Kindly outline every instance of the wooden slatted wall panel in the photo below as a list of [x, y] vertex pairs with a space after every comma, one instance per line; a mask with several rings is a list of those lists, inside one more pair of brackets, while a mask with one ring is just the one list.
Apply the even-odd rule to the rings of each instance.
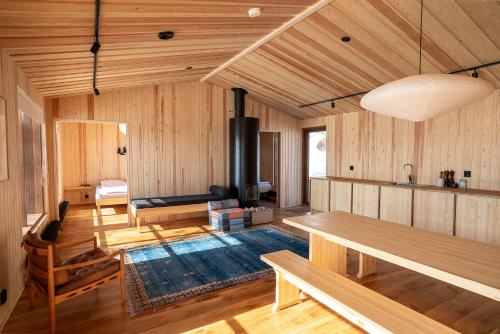
[[64, 152], [62, 164], [63, 187], [73, 187], [85, 184], [98, 185], [101, 180], [106, 179], [126, 179], [126, 160], [125, 156], [117, 154], [117, 147], [124, 147], [125, 135], [120, 132], [118, 124], [104, 123], [93, 123], [61, 122], [59, 126], [61, 139], [61, 151]]
[[482, 101], [455, 111], [438, 116], [423, 123], [422, 135], [422, 153], [419, 173], [420, 177], [419, 182], [433, 184], [441, 171], [450, 169], [456, 171], [456, 180], [463, 178], [463, 170], [470, 170], [472, 174], [468, 181], [468, 187], [495, 190], [500, 190], [500, 89], [497, 89], [491, 96]]
[[[47, 105], [52, 108], [54, 119], [71, 119], [128, 122], [128, 161], [130, 194], [132, 198], [142, 197], [179, 195], [205, 193], [211, 184], [228, 184], [228, 119], [232, 116], [233, 102], [232, 92], [211, 84], [193, 81], [119, 90], [104, 93], [97, 97], [91, 95], [64, 97], [50, 101]], [[301, 130], [298, 120], [254, 100], [247, 98], [247, 115], [261, 117], [261, 131], [280, 131], [282, 136], [281, 165], [281, 206], [285, 207], [299, 205], [301, 201], [300, 179], [301, 167]]]
[[[414, 163], [414, 135], [415, 127], [413, 122], [401, 120], [368, 112], [364, 111], [355, 113], [345, 113], [326, 117], [325, 121], [327, 128], [327, 174], [331, 176], [382, 180], [403, 181], [406, 176], [403, 170], [404, 163]], [[350, 166], [354, 166], [354, 170], [350, 171]]]
[[43, 101], [38, 93], [20, 73], [15, 66], [12, 60], [3, 49], [0, 49], [0, 94], [6, 101], [7, 129], [7, 146], [9, 179], [0, 182], [0, 288], [7, 288], [9, 297], [7, 303], [0, 307], [0, 332], [8, 316], [24, 287], [25, 259], [24, 253], [20, 246], [22, 239], [22, 227], [26, 219], [23, 206], [24, 180], [23, 171], [22, 140], [21, 123], [17, 109], [16, 90], [18, 86], [29, 95], [34, 102], [43, 106]]

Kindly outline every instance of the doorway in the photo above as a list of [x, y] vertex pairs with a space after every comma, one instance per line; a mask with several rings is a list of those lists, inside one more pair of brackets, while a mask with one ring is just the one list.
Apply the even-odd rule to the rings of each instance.
[[326, 127], [317, 127], [315, 128], [310, 128], [304, 129], [303, 138], [303, 196], [305, 205], [310, 203], [310, 177], [326, 177]]
[[260, 205], [269, 208], [275, 208], [279, 207], [280, 193], [279, 195], [280, 183], [280, 132], [260, 132], [259, 137], [259, 173], [260, 177], [259, 184], [259, 195]]
[[[101, 216], [101, 206], [105, 207], [114, 205], [127, 204], [128, 200], [127, 149], [127, 127], [126, 123], [112, 122], [78, 121], [60, 121], [56, 123], [57, 174], [57, 203], [64, 201], [69, 201], [71, 205], [85, 204], [90, 205], [96, 204], [96, 215]], [[114, 214], [115, 210], [103, 208], [103, 215]]]

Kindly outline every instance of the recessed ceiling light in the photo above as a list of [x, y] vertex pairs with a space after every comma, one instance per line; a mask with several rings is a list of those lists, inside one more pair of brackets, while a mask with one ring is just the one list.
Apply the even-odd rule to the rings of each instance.
[[350, 36], [344, 35], [346, 36], [342, 36], [341, 39], [342, 42], [347, 43], [351, 40]]
[[163, 40], [168, 40], [173, 38], [175, 34], [174, 33], [173, 31], [163, 31], [158, 33], [158, 37]]
[[260, 8], [252, 8], [248, 10], [248, 13], [249, 17], [253, 18], [255, 17], [259, 17], [262, 13]]

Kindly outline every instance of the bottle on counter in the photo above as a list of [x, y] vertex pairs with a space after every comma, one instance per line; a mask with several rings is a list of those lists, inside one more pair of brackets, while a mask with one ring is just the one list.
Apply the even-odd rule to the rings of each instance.
[[441, 170], [440, 175], [436, 183], [437, 186], [440, 187], [444, 187], [444, 181], [445, 183], [444, 175], [444, 171], [442, 171]]

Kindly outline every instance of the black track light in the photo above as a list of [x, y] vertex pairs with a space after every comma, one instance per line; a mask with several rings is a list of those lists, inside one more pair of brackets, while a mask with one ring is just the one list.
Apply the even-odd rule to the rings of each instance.
[[479, 76], [479, 74], [475, 68], [472, 74], [473, 79], [474, 78], [478, 78]]
[[331, 107], [332, 109], [335, 108], [335, 103], [333, 100], [331, 103]]
[[95, 96], [99, 96], [100, 94], [99, 90], [96, 88], [93, 89], [94, 91]]
[[351, 39], [350, 36], [344, 35], [346, 36], [342, 36], [341, 39], [342, 42], [346, 43], [350, 42]]
[[163, 32], [159, 32], [158, 35], [159, 39], [166, 40], [172, 39], [174, 37], [175, 33], [172, 31], [161, 31]]
[[92, 45], [91, 49], [90, 50], [93, 54], [97, 54], [97, 53], [99, 50], [101, 46], [102, 45], [98, 42], [100, 41], [95, 41]]

